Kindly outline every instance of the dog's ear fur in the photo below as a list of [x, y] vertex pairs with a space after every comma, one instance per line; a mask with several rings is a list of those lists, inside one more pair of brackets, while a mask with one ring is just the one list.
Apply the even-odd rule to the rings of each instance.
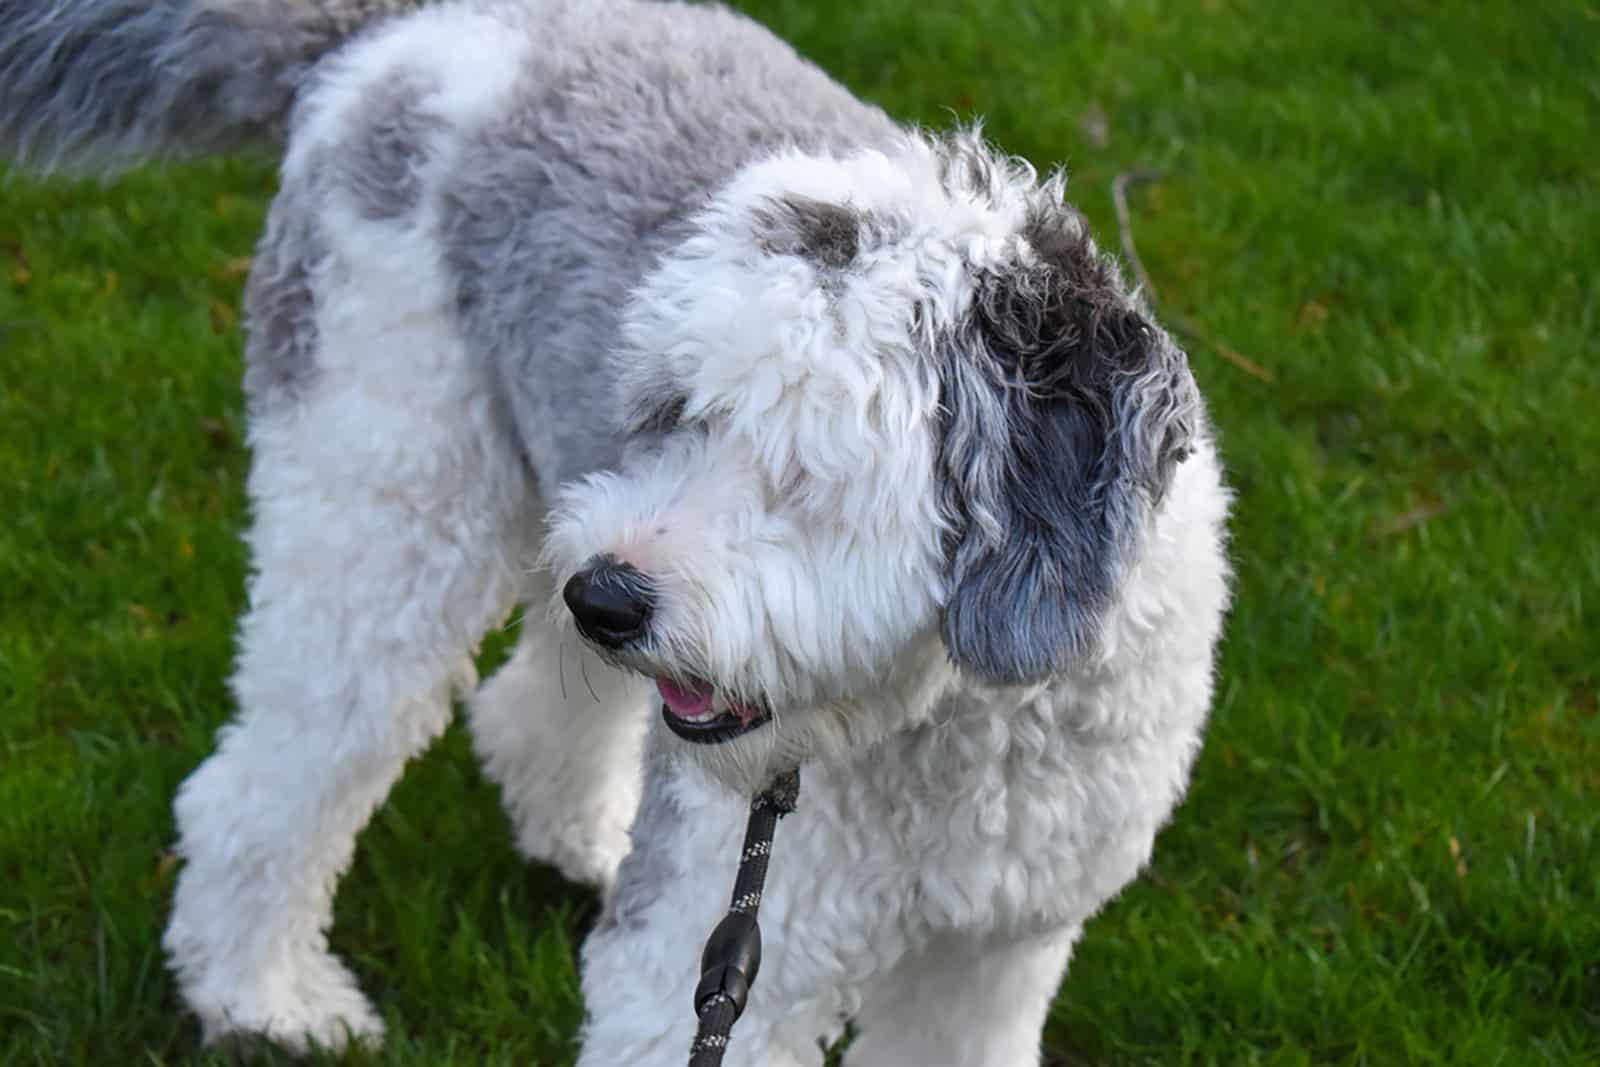
[[1096, 651], [1101, 624], [1179, 462], [1187, 455], [1201, 418], [1199, 396], [1182, 351], [1138, 309], [1112, 265], [1099, 256], [1080, 216], [1059, 205], [1035, 213], [1013, 258], [980, 274], [971, 312], [949, 338], [943, 361], [942, 479], [951, 527], [943, 637], [949, 655], [960, 669], [994, 684], [1030, 684], [1083, 661]]

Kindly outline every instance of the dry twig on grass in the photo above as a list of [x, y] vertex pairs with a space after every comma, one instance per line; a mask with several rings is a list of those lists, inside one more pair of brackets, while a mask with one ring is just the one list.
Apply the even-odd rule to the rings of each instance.
[[[1118, 224], [1121, 249], [1147, 302], [1154, 308], [1159, 304], [1156, 289], [1139, 256], [1134, 239], [1127, 192], [1129, 186], [1159, 181], [1165, 176], [1160, 171], [1142, 168], [1119, 173], [1112, 182], [1112, 198]], [[1270, 383], [1277, 381], [1275, 373], [1246, 357], [1235, 349], [1215, 338], [1187, 318], [1167, 311], [1163, 316], [1175, 330], [1203, 343], [1227, 361], [1259, 380]]]

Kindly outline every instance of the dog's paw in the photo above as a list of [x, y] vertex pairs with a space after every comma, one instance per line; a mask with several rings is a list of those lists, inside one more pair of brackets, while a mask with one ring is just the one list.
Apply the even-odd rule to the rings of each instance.
[[264, 1040], [298, 1055], [315, 1050], [338, 1052], [357, 1044], [377, 1048], [385, 1035], [385, 1025], [358, 988], [353, 977], [337, 959], [322, 953], [319, 958], [298, 960], [292, 970], [210, 995], [208, 990], [185, 990], [185, 998], [200, 1020], [206, 1044], [244, 1051]]
[[537, 820], [523, 820], [517, 835], [517, 849], [528, 859], [553, 866], [569, 881], [595, 888], [603, 894], [609, 893], [621, 862], [632, 848], [628, 825], [633, 813], [629, 810], [626, 820], [617, 814], [606, 813], [582, 826], [558, 826]]

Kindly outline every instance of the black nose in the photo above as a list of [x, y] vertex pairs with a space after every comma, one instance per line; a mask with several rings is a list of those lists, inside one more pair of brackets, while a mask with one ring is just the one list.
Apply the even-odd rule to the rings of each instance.
[[562, 595], [581, 633], [592, 642], [611, 648], [617, 648], [635, 639], [641, 634], [653, 608], [653, 600], [646, 576], [629, 564], [607, 557], [601, 557], [589, 563], [566, 583]]

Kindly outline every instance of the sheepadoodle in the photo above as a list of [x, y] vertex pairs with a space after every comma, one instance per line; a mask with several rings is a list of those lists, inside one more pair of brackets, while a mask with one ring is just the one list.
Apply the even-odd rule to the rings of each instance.
[[[699, 951], [726, 908], [751, 793], [786, 768], [803, 767], [801, 804], [778, 834], [763, 909], [766, 963], [726, 1055], [736, 1065], [820, 1064], [819, 1043], [855, 1022], [851, 1064], [1036, 1065], [1045, 1016], [1084, 923], [1137, 874], [1184, 790], [1203, 733], [1228, 590], [1225, 489], [1208, 420], [1185, 358], [1063, 200], [1063, 182], [993, 148], [972, 128], [939, 135], [904, 128], [850, 94], [754, 22], [718, 6], [629, 0], [459, 0], [414, 8], [402, 0], [0, 0], [0, 154], [32, 168], [107, 173], [132, 162], [265, 145], [281, 153], [281, 179], [246, 289], [251, 574], [232, 683], [238, 709], [174, 802], [182, 870], [164, 943], [182, 995], [210, 1037], [258, 1033], [294, 1049], [381, 1037], [381, 1019], [327, 944], [332, 898], [359, 830], [464, 697], [478, 754], [504, 799], [523, 851], [604, 892], [604, 914], [583, 947], [583, 1067], [681, 1065], [692, 1039]], [[520, 608], [526, 619], [510, 661], [478, 687], [472, 657], [481, 636]]]

